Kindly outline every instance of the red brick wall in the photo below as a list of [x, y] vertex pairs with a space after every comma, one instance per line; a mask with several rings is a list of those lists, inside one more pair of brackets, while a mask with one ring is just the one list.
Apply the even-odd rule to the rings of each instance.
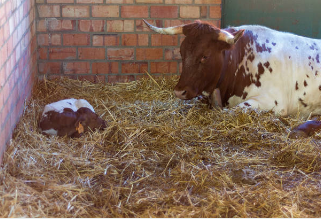
[[180, 61], [179, 46], [184, 36], [159, 35], [149, 31], [141, 20], [145, 19], [153, 24], [162, 27], [178, 25], [198, 19], [210, 21], [216, 25], [220, 26], [221, 10], [221, 0], [36, 0], [37, 6], [37, 26], [38, 58], [38, 77], [46, 76], [50, 78], [54, 77], [67, 76], [72, 78], [85, 79], [92, 81], [115, 82], [121, 82], [135, 80], [146, 75], [145, 70], [154, 75], [169, 74], [179, 74], [180, 68]]
[[6, 142], [11, 138], [12, 131], [19, 118], [23, 111], [24, 103], [30, 95], [34, 79], [36, 75], [37, 68], [36, 45], [35, 5], [35, 0], [2, 0], [0, 3], [0, 162], [5, 149]]

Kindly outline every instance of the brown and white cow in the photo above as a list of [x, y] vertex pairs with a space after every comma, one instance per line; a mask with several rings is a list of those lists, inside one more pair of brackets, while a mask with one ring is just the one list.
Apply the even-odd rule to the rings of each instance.
[[89, 130], [102, 129], [106, 128], [106, 122], [98, 116], [95, 112], [93, 108], [86, 100], [82, 99], [66, 99], [46, 105], [42, 114], [39, 124], [40, 131], [44, 134], [48, 135], [52, 135], [74, 137], [79, 137], [85, 132]]
[[[277, 31], [266, 27], [254, 25], [246, 25], [238, 27], [232, 27], [225, 29], [220, 29], [206, 22], [197, 21], [193, 23], [174, 27], [160, 28], [153, 26], [145, 21], [149, 28], [161, 34], [182, 34], [186, 36], [180, 47], [183, 67], [179, 81], [174, 90], [175, 95], [179, 98], [184, 100], [193, 98], [203, 94], [209, 94], [211, 99], [218, 100], [220, 96], [222, 106], [231, 107], [239, 106], [257, 108], [263, 110], [271, 110], [282, 116], [293, 115], [299, 112], [302, 117], [306, 118], [312, 115], [321, 115], [321, 40], [304, 37], [289, 33]], [[315, 121], [307, 126], [316, 130], [320, 128]], [[311, 130], [306, 130], [307, 135], [311, 135]], [[221, 95], [213, 95], [217, 92]]]

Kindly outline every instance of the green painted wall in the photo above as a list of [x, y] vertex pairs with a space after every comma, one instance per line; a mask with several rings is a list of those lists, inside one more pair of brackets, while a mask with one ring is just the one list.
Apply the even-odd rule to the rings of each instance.
[[321, 38], [321, 0], [222, 0], [222, 27], [224, 28], [228, 26], [237, 26], [245, 24], [257, 24], [267, 26], [274, 29], [295, 33], [299, 35], [315, 38]]

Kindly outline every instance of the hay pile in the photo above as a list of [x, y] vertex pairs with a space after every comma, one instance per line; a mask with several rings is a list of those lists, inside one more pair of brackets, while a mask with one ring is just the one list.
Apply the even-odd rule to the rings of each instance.
[[[295, 117], [289, 118], [280, 118], [269, 112], [261, 112], [253, 110], [244, 111], [237, 109], [220, 111], [210, 110], [201, 100], [181, 101], [172, 96], [172, 89], [176, 82], [176, 78], [154, 80], [150, 79], [115, 85], [94, 84], [66, 79], [41, 82], [35, 86], [33, 96], [23, 116], [14, 133], [13, 139], [5, 154], [0, 176], [0, 217], [321, 217], [321, 160], [320, 156], [321, 140], [318, 134], [312, 138], [293, 140], [287, 138], [290, 128], [302, 122]], [[70, 97], [87, 99], [101, 116], [108, 122], [108, 128], [101, 132], [88, 133], [78, 139], [47, 137], [37, 132], [37, 121], [45, 104]]]

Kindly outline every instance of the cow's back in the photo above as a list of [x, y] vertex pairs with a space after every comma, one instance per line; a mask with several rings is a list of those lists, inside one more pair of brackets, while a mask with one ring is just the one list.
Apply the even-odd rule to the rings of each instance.
[[[299, 36], [289, 33], [276, 31], [265, 27], [257, 26], [243, 26], [234, 28], [236, 30], [245, 29], [245, 33], [234, 49], [245, 55], [238, 61], [236, 69], [228, 69], [229, 74], [234, 74], [237, 79], [242, 79], [238, 82], [234, 82], [234, 87], [243, 91], [242, 95], [231, 95], [228, 100], [228, 105], [231, 107], [241, 104], [246, 105], [254, 104], [254, 106], [264, 110], [272, 110], [283, 115], [295, 114], [299, 110], [302, 116], [308, 116], [312, 111], [312, 114], [321, 114], [321, 66], [320, 61], [321, 41]], [[235, 53], [231, 52], [229, 59], [233, 59]]]

